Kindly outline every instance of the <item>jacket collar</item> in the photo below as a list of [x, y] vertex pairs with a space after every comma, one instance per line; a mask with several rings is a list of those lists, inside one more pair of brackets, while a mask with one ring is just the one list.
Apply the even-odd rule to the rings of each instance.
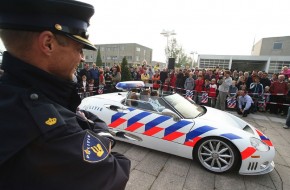
[[9, 52], [4, 52], [3, 56], [2, 67], [3, 71], [4, 69], [4, 74], [1, 80], [4, 83], [15, 85], [27, 88], [32, 88], [42, 93], [50, 99], [72, 111], [75, 112], [77, 107], [81, 100], [77, 93], [76, 88], [76, 84], [72, 81], [65, 80], [56, 76], [50, 74], [30, 64], [24, 62], [8, 53]]

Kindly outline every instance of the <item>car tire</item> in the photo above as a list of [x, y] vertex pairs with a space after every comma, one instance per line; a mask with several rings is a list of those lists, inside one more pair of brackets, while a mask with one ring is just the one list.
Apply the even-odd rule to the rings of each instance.
[[217, 137], [208, 137], [199, 141], [196, 145], [194, 149], [193, 154], [194, 159], [198, 161], [201, 166], [202, 166], [207, 170], [214, 173], [223, 173], [232, 171], [236, 169], [240, 165], [241, 161], [241, 157], [239, 152], [237, 148], [228, 140], [223, 138]]

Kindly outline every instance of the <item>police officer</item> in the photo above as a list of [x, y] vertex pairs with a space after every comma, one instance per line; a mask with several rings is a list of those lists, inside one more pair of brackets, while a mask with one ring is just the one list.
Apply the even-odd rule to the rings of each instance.
[[95, 50], [95, 46], [88, 40], [87, 31], [89, 20], [94, 12], [94, 7], [88, 4], [71, 0], [2, 0], [0, 8], [0, 36], [7, 50], [3, 56], [2, 68], [5, 72], [0, 81], [0, 189], [27, 189], [31, 190], [60, 189], [79, 190], [102, 189], [124, 189], [129, 177], [130, 161], [122, 155], [111, 151], [113, 141], [110, 136], [106, 125], [96, 117], [88, 112], [76, 112], [80, 99], [76, 92], [76, 84], [71, 81], [75, 69], [82, 59], [82, 48]]

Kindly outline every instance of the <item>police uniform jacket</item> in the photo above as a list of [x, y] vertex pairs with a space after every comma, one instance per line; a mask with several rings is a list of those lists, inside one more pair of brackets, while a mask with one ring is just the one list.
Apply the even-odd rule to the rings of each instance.
[[14, 57], [7, 52], [4, 52], [2, 67], [4, 74], [0, 80], [0, 190], [9, 189], [41, 190], [50, 189], [84, 190], [97, 189], [124, 189], [129, 176], [130, 162], [127, 158], [120, 154], [116, 153], [110, 153], [109, 147], [110, 141], [108, 138], [98, 135], [99, 132], [107, 132], [107, 126], [101, 121], [89, 113], [85, 113], [88, 118], [96, 122], [92, 123], [77, 116], [75, 112], [80, 100], [76, 92], [76, 87], [74, 83], [59, 78], [43, 71]]

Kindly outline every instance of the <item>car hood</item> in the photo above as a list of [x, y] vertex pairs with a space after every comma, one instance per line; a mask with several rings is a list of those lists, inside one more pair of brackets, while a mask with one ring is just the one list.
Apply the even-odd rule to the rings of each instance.
[[219, 126], [224, 126], [235, 127], [241, 129], [243, 129], [246, 125], [250, 125], [248, 123], [237, 117], [225, 111], [223, 111], [209, 107], [205, 107], [207, 111], [205, 111], [207, 112], [198, 119], [205, 120], [212, 122], [216, 122], [218, 121]]

